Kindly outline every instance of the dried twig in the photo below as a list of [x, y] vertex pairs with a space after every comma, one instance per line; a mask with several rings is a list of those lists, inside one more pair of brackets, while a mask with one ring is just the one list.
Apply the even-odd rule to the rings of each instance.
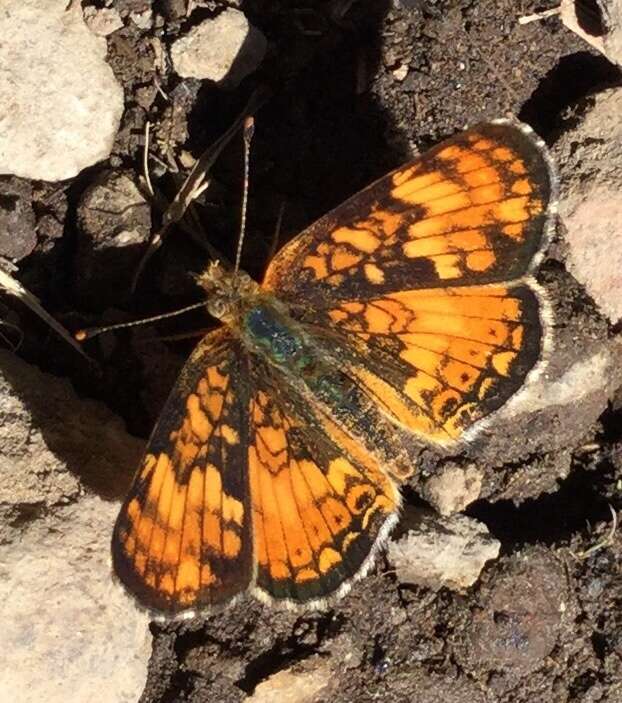
[[246, 107], [225, 133], [201, 155], [189, 173], [174, 199], [168, 206], [163, 214], [162, 225], [159, 231], [155, 233], [136, 270], [132, 284], [132, 292], [135, 291], [139, 278], [147, 262], [162, 244], [163, 238], [171, 226], [182, 218], [190, 205], [209, 185], [208, 174], [213, 164], [224, 148], [243, 125], [247, 116], [257, 110], [267, 97], [264, 91], [258, 90], [251, 97]]
[[519, 17], [517, 22], [521, 25], [525, 25], [536, 21], [540, 21], [549, 17], [559, 15], [561, 12], [561, 8], [559, 5], [558, 7]]
[[148, 120], [145, 125], [144, 147], [143, 152], [143, 171], [146, 184], [149, 193], [152, 198], [154, 197], [154, 190], [151, 182], [148, 161], [149, 153], [150, 131], [151, 124]]

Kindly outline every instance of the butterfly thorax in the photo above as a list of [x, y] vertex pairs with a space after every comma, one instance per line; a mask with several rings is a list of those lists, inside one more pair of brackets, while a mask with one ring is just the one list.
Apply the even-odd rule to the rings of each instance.
[[199, 279], [200, 284], [204, 287], [207, 293], [207, 307], [209, 313], [223, 322], [238, 336], [249, 351], [259, 355], [273, 365], [297, 373], [308, 373], [315, 364], [314, 358], [316, 354], [311, 341], [300, 325], [289, 316], [286, 306], [272, 295], [261, 290], [259, 285], [245, 273], [228, 271], [217, 263], [211, 265]]

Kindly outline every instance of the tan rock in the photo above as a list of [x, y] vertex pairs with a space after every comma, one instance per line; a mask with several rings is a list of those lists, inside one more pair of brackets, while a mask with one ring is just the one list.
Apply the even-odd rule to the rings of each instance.
[[622, 0], [594, 0], [579, 2], [575, 0], [562, 0], [560, 8], [562, 22], [585, 41], [603, 54], [612, 62], [622, 66]]
[[0, 20], [0, 104], [7, 108], [0, 112], [0, 173], [10, 173], [27, 178], [55, 181], [73, 177], [83, 169], [109, 156], [123, 111], [123, 91], [106, 61], [107, 47], [105, 38], [93, 35], [84, 22], [80, 3], [69, 3], [65, 0], [3, 0]]
[[264, 35], [250, 24], [244, 14], [238, 10], [231, 8], [221, 13], [214, 19], [206, 20], [175, 41], [171, 49], [171, 56], [176, 73], [181, 76], [208, 79], [226, 87], [234, 87], [247, 75], [256, 69], [263, 59], [267, 48], [267, 43]]
[[151, 647], [147, 614], [138, 611], [123, 590], [113, 582], [110, 565], [110, 535], [119, 503], [111, 499], [123, 494], [144, 443], [127, 435], [120, 420], [98, 402], [80, 400], [67, 381], [44, 374], [4, 350], [0, 354], [0, 588], [0, 615], [3, 625], [0, 677], [0, 701], [78, 703], [97, 700], [103, 703], [135, 703], [143, 690]]
[[326, 700], [325, 694], [331, 679], [331, 669], [323, 662], [317, 659], [313, 664], [279, 671], [258, 685], [253, 694], [246, 699], [250, 703], [296, 703], [319, 703]]
[[473, 519], [458, 515], [441, 520], [432, 515], [421, 514], [418, 525], [398, 540], [390, 542], [388, 548], [388, 558], [394, 567], [400, 582], [422, 585], [435, 590], [445, 587], [457, 591], [462, 591], [475, 583], [486, 562], [497, 557], [499, 553], [500, 543], [490, 535], [485, 525]]
[[424, 496], [435, 508], [441, 515], [446, 516], [462, 511], [467, 506], [479, 498], [482, 485], [483, 474], [474, 464], [464, 468], [450, 464], [445, 466], [441, 474], [432, 477], [425, 483]]
[[594, 96], [591, 106], [576, 127], [563, 135], [554, 149], [562, 174], [562, 188], [559, 211], [566, 229], [565, 240], [569, 249], [567, 263], [568, 269], [585, 288], [613, 324], [622, 319], [622, 201], [620, 194], [622, 188], [622, 90], [611, 89]]

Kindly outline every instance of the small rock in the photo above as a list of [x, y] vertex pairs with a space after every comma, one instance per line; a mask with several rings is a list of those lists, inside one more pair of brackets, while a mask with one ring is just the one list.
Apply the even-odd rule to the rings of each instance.
[[161, 10], [169, 21], [173, 21], [180, 20], [186, 17], [186, 13], [188, 8], [188, 4], [187, 0], [162, 0], [161, 5], [163, 10]]
[[118, 11], [114, 8], [97, 8], [90, 6], [83, 9], [84, 21], [92, 32], [98, 36], [106, 37], [124, 26], [123, 21]]
[[123, 91], [105, 60], [107, 51], [106, 39], [93, 35], [84, 22], [79, 2], [68, 5], [67, 0], [49, 0], [45, 4], [35, 0], [4, 0], [0, 20], [0, 66], [0, 105], [9, 106], [0, 116], [0, 173], [10, 173], [27, 178], [55, 181], [73, 177], [83, 169], [109, 156], [123, 111]]
[[143, 251], [142, 245], [149, 240], [151, 229], [151, 208], [136, 185], [134, 174], [107, 171], [86, 190], [78, 207], [79, 234], [77, 264], [77, 289], [89, 301], [96, 302], [100, 307], [124, 301], [129, 293], [133, 273]]
[[191, 77], [210, 80], [224, 87], [235, 88], [244, 77], [254, 71], [264, 58], [268, 44], [263, 34], [250, 24], [242, 12], [229, 8], [213, 19], [206, 20], [175, 41], [171, 49], [171, 55], [175, 71], [180, 77]]
[[588, 4], [579, 2], [575, 0], [561, 0], [561, 18], [563, 23], [585, 41], [602, 53], [612, 62], [622, 66], [622, 0], [594, 0]]
[[322, 643], [320, 651], [331, 656], [335, 660], [340, 661], [340, 667], [344, 670], [355, 669], [360, 667], [365, 658], [364, 643], [347, 632], [342, 632], [336, 636]]
[[140, 29], [147, 30], [151, 28], [153, 23], [153, 10], [149, 7], [147, 7], [141, 11], [130, 12], [130, 18], [135, 25]]
[[392, 74], [396, 80], [401, 82], [408, 76], [409, 68], [407, 64], [403, 64], [399, 66], [399, 67], [392, 71]]
[[58, 239], [63, 235], [68, 205], [65, 189], [57, 184], [40, 181], [33, 184], [33, 207], [35, 212], [39, 213], [36, 225], [36, 231], [39, 242], [40, 251], [45, 251], [51, 244], [51, 240]]
[[[0, 507], [0, 614], [3, 624], [3, 649], [0, 676], [0, 701], [78, 703], [95, 700], [105, 703], [134, 703], [143, 691], [151, 648], [147, 613], [138, 612], [129, 596], [113, 582], [110, 570], [109, 541], [118, 504], [108, 499], [123, 492], [143, 444], [126, 434], [120, 421], [99, 403], [79, 400], [68, 382], [46, 375], [7, 352], [0, 352]], [[89, 493], [89, 487], [101, 495]]]
[[592, 105], [577, 126], [562, 136], [555, 147], [555, 155], [562, 172], [562, 188], [559, 211], [566, 230], [565, 240], [569, 248], [567, 268], [582, 285], [613, 324], [622, 319], [622, 228], [618, 225], [622, 220], [622, 200], [619, 196], [622, 185], [622, 90], [610, 89], [591, 98]]
[[441, 515], [446, 516], [462, 511], [465, 507], [479, 498], [482, 485], [483, 474], [474, 464], [464, 468], [450, 463], [443, 467], [442, 474], [431, 477], [425, 484], [423, 491], [425, 497]]
[[441, 521], [431, 515], [420, 516], [420, 523], [399, 540], [390, 542], [388, 549], [388, 557], [395, 569], [400, 582], [422, 585], [435, 590], [445, 587], [458, 592], [471, 586], [477, 579], [486, 562], [497, 557], [499, 553], [500, 543], [490, 535], [486, 527], [474, 519], [459, 515]]
[[504, 670], [523, 675], [540, 667], [555, 645], [565, 619], [572, 620], [572, 609], [568, 607], [569, 603], [567, 580], [562, 566], [547, 549], [531, 549], [510, 559], [481, 591], [479, 601], [480, 608], [474, 614], [471, 625], [466, 631], [468, 640], [459, 651], [469, 670]]
[[31, 253], [37, 242], [35, 230], [35, 215], [31, 204], [32, 194], [31, 185], [26, 181], [11, 177], [12, 178], [0, 178], [0, 256], [14, 260], [18, 260], [27, 256]]
[[272, 703], [277, 700], [281, 703], [319, 703], [326, 700], [326, 691], [334, 674], [326, 663], [320, 660], [315, 661], [302, 667], [297, 667], [279, 671], [272, 675], [266, 680], [257, 685], [253, 694], [246, 698], [247, 703]]

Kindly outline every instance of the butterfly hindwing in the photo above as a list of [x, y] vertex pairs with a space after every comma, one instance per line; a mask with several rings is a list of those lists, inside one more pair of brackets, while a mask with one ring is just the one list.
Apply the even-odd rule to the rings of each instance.
[[527, 127], [500, 122], [481, 125], [456, 135], [361, 191], [311, 226], [282, 249], [269, 266], [263, 286], [286, 300], [303, 300], [308, 304], [321, 304], [331, 300], [372, 298], [381, 294], [416, 288], [477, 285], [513, 280], [522, 276], [533, 267], [535, 257], [544, 244], [548, 215], [547, 208], [555, 188], [550, 163], [542, 144]]
[[123, 583], [147, 607], [169, 613], [224, 601], [247, 588], [252, 578], [252, 542], [247, 478], [248, 410], [246, 356], [224, 327], [206, 336], [186, 364], [165, 406], [148, 444], [145, 456], [122, 507], [114, 529], [112, 548], [115, 571]]
[[359, 574], [396, 519], [400, 500], [399, 491], [375, 459], [360, 448], [331, 420], [315, 412], [290, 388], [279, 388], [270, 383], [268, 370], [260, 365], [255, 372], [255, 394], [251, 403], [251, 419], [252, 425], [248, 467], [257, 565], [255, 590], [259, 595], [294, 602], [316, 602], [337, 591]]
[[456, 440], [477, 421], [497, 409], [522, 385], [527, 374], [540, 357], [543, 331], [539, 311], [539, 292], [532, 282], [509, 286], [504, 284], [455, 288], [402, 291], [364, 301], [342, 301], [327, 310], [315, 310], [301, 316], [312, 326], [314, 335], [319, 339], [325, 336], [325, 345], [337, 366], [371, 397], [373, 404], [396, 424], [417, 434], [425, 441], [444, 444]]

